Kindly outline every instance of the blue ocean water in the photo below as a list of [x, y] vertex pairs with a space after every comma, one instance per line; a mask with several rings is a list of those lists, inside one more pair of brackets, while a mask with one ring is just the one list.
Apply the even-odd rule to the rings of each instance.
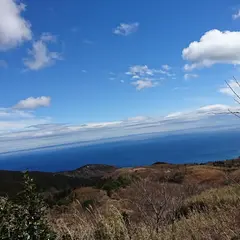
[[219, 160], [231, 159], [240, 156], [240, 131], [232, 131], [220, 131], [182, 134], [160, 135], [154, 135], [141, 138], [135, 138], [103, 143], [99, 143], [85, 146], [70, 146], [59, 148], [44, 149], [40, 151], [31, 151], [24, 153], [7, 154], [0, 155], [0, 169], [11, 170], [22, 170], [53, 171], [73, 170], [87, 164], [99, 163], [103, 164], [107, 164], [124, 167], [147, 165], [151, 164], [157, 161], [162, 161], [172, 163], [196, 163]]

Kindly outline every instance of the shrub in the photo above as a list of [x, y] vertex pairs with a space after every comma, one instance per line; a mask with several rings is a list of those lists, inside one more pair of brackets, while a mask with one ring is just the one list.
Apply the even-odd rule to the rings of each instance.
[[108, 179], [102, 187], [103, 190], [107, 191], [108, 196], [111, 196], [112, 192], [113, 192], [121, 188], [122, 187], [124, 188], [131, 184], [132, 180], [130, 176], [120, 176], [116, 179], [111, 179], [113, 178]]
[[26, 172], [24, 175], [24, 186], [23, 191], [19, 193], [17, 199], [11, 201], [8, 199], [2, 199], [0, 209], [0, 223], [1, 221], [0, 230], [0, 239], [23, 240], [27, 239], [32, 240], [44, 239], [49, 240], [55, 239], [55, 235], [50, 229], [46, 220], [45, 215], [46, 208], [45, 207], [44, 202], [41, 197], [37, 192], [36, 187], [33, 181]]
[[182, 183], [185, 177], [185, 173], [180, 171], [176, 172], [171, 176], [168, 178], [168, 182], [173, 183], [180, 183], [178, 184]]
[[101, 219], [100, 220], [97, 224], [94, 234], [95, 239], [98, 240], [129, 240], [130, 238], [128, 234], [128, 231], [123, 217], [121, 213], [116, 209], [112, 206], [110, 206], [108, 210], [107, 215]]
[[81, 206], [82, 204], [82, 208], [86, 210], [94, 206], [95, 204], [95, 200], [93, 199], [87, 199], [89, 200], [84, 200], [86, 201], [82, 202]]

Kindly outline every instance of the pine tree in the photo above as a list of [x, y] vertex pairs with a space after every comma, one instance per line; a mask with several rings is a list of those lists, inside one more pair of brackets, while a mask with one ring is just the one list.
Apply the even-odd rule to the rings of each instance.
[[27, 171], [24, 175], [24, 187], [23, 191], [19, 193], [16, 202], [12, 202], [8, 200], [5, 204], [3, 210], [0, 215], [5, 222], [4, 226], [0, 230], [0, 239], [25, 240], [42, 240], [40, 239], [48, 240], [52, 240], [56, 238], [52, 232], [49, 227], [46, 218], [46, 208], [43, 199], [37, 191], [36, 186], [33, 181], [29, 176]]

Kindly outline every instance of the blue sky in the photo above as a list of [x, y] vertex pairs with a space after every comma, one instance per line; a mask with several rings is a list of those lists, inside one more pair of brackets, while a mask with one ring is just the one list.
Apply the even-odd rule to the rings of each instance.
[[[53, 0], [43, 1], [0, 0], [0, 141], [15, 140], [19, 137], [29, 137], [35, 139], [36, 146], [43, 146], [38, 137], [53, 136], [51, 143], [55, 144], [88, 139], [125, 135], [136, 133], [174, 130], [189, 128], [227, 124], [231, 121], [236, 121], [229, 115], [228, 108], [238, 111], [238, 106], [234, 102], [232, 92], [225, 86], [226, 79], [236, 91], [240, 92], [237, 84], [231, 80], [232, 76], [240, 77], [240, 5], [237, 0], [223, 1], [194, 1], [124, 0], [120, 1], [104, 0], [81, 0], [59, 1]], [[54, 140], [60, 125], [63, 132], [71, 134], [76, 130], [76, 138], [67, 140], [65, 135], [58, 141]], [[145, 130], [121, 130], [130, 124], [136, 126], [140, 123]], [[187, 121], [182, 125], [171, 126], [173, 119], [181, 123], [183, 119]], [[228, 118], [217, 120], [216, 113], [225, 114]], [[171, 123], [160, 130], [159, 126], [171, 118]], [[114, 125], [117, 129], [113, 135], [106, 128]], [[97, 128], [102, 130], [96, 136], [89, 132]], [[158, 127], [153, 129], [148, 128], [149, 123], [158, 123]], [[84, 139], [78, 132], [79, 128], [86, 130]]]

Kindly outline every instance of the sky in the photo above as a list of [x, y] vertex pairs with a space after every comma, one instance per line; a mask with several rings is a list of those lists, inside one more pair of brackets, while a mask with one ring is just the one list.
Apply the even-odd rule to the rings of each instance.
[[0, 153], [46, 146], [146, 133], [222, 127], [231, 127], [239, 124], [240, 120], [228, 111], [239, 112], [239, 106], [234, 99], [234, 94], [224, 81], [227, 81], [234, 91], [240, 94], [240, 88], [233, 78], [240, 79], [240, 5], [238, 0], [208, 0], [196, 1], [184, 0], [180, 1], [174, 0], [163, 1], [155, 0], [123, 0], [119, 1], [105, 0], [34, 0], [0, 0]]

